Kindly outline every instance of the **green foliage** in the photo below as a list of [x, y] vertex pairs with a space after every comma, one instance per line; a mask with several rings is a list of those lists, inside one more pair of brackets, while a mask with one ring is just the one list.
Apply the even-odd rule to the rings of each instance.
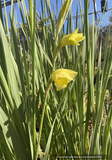
[[[98, 61], [97, 58], [97, 47], [99, 30], [95, 29], [94, 24], [94, 17], [93, 20], [91, 30], [91, 37], [90, 39], [88, 15], [89, 0], [84, 0], [84, 17], [81, 18], [81, 24], [76, 21], [76, 25], [74, 28], [72, 21], [72, 9], [70, 8], [72, 0], [64, 5], [68, 4], [63, 20], [61, 16], [62, 23], [59, 25], [60, 15], [58, 20], [57, 31], [54, 26], [55, 22], [50, 6], [50, 1], [44, 1], [44, 9], [43, 6], [43, 1], [41, 0], [41, 9], [42, 13], [41, 26], [41, 31], [43, 42], [41, 40], [36, 22], [36, 0], [34, 0], [34, 9], [33, 6], [32, 1], [29, 1], [29, 15], [27, 12], [24, 0], [22, 0], [22, 3], [18, 0], [18, 5], [20, 10], [22, 21], [21, 28], [25, 38], [21, 41], [19, 35], [19, 31], [16, 27], [16, 23], [14, 15], [14, 7], [12, 2], [10, 19], [11, 29], [10, 27], [11, 35], [9, 33], [6, 11], [3, 19], [1, 11], [0, 14], [0, 93], [0, 158], [8, 160], [37, 160], [38, 154], [41, 160], [50, 159], [58, 159], [57, 156], [80, 156], [84, 155], [89, 156], [93, 156], [104, 155], [111, 159], [112, 153], [112, 117], [111, 96], [112, 80], [111, 76], [112, 58], [112, 50], [110, 46], [105, 45], [103, 67], [101, 66], [102, 52], [102, 40], [99, 42], [100, 46], [98, 52]], [[62, 68], [70, 69], [78, 72], [78, 74], [74, 81], [69, 84], [67, 88], [57, 92], [54, 84], [52, 84], [46, 98], [46, 88], [52, 73], [53, 61], [55, 48], [65, 34], [73, 32], [78, 26], [82, 26], [78, 28], [85, 37], [85, 40], [81, 41], [80, 46], [64, 46], [59, 52], [55, 65], [55, 69]], [[65, 27], [64, 21], [68, 12], [69, 10], [67, 25], [67, 27]], [[109, 33], [110, 29], [108, 28], [106, 39], [106, 44], [109, 42]], [[47, 27], [46, 13], [48, 15], [50, 23], [49, 27]], [[28, 49], [26, 54], [25, 47], [25, 40], [27, 41]], [[5, 24], [1, 22], [5, 18]], [[105, 92], [108, 90], [106, 97], [105, 99]], [[95, 76], [96, 82], [94, 85], [94, 77]], [[79, 9], [82, 15], [82, 8]], [[42, 127], [42, 132], [38, 132]], [[22, 6], [24, 11], [24, 16], [22, 10]], [[7, 32], [8, 38], [5, 36]], [[42, 113], [44, 109], [46, 113]], [[44, 116], [43, 122], [41, 121]]]

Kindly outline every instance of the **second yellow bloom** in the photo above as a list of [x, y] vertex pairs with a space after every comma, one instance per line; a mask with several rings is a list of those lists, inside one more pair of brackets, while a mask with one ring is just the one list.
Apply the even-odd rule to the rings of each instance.
[[58, 92], [59, 91], [64, 88], [68, 86], [67, 85], [70, 81], [74, 81], [72, 80], [76, 77], [77, 73], [77, 72], [67, 69], [64, 69], [62, 68], [57, 70], [52, 74], [51, 79], [51, 81], [55, 81], [55, 85]]

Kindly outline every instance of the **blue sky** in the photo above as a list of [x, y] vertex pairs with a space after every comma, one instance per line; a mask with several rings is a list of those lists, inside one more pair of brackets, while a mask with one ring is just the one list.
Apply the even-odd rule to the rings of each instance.
[[[109, 24], [109, 16], [112, 15], [112, 10], [109, 10], [109, 11], [105, 13], [103, 17], [102, 26], [105, 26]], [[61, 1], [62, 0], [51, 0], [51, 3], [52, 11], [54, 7], [54, 11], [56, 14], [56, 1], [58, 4], [58, 13], [61, 6], [62, 6]], [[75, 16], [76, 14], [77, 2], [79, 7], [79, 0], [73, 0], [72, 7], [72, 15]], [[40, 0], [37, 0], [37, 7], [36, 5], [37, 11], [40, 15], [41, 13], [41, 5]], [[93, 0], [90, 0], [89, 13], [92, 12], [94, 12], [94, 9]], [[16, 6], [17, 14], [17, 21], [20, 22], [21, 22], [20, 13], [19, 14], [18, 4], [14, 5]], [[101, 0], [96, 0], [97, 11], [100, 11], [101, 9]], [[107, 0], [108, 2], [108, 9], [111, 8], [112, 8], [112, 0]], [[97, 14], [98, 21], [100, 21], [102, 14], [102, 12], [101, 12]], [[81, 3], [82, 11], [84, 10], [84, 6], [83, 1], [85, 0], [81, 0]], [[11, 6], [7, 6], [9, 7], [6, 7], [8, 13], [9, 12], [10, 14], [11, 10]], [[90, 14], [89, 19], [90, 25], [92, 21], [92, 14], [91, 16]], [[28, 0], [25, 0], [26, 6], [28, 11]], [[75, 20], [74, 18], [73, 21]], [[79, 13], [80, 15], [80, 12]]]
[[[112, 15], [112, 10], [109, 10], [109, 11], [105, 13], [103, 17], [102, 26], [105, 26], [109, 24], [109, 16]], [[73, 0], [72, 7], [72, 15], [75, 16], [76, 14], [77, 2], [79, 7], [79, 0]], [[56, 13], [56, 1], [58, 2], [58, 12], [60, 8], [62, 4], [61, 5], [61, 0], [55, 0], [51, 0], [51, 6], [54, 6], [54, 10]], [[94, 12], [94, 7], [93, 0], [90, 0], [89, 13], [92, 12]], [[101, 0], [96, 0], [97, 11], [101, 11]], [[41, 12], [41, 6], [39, 2], [41, 0], [38, 0], [37, 10], [40, 14]], [[108, 5], [108, 9], [111, 8], [112, 8], [112, 0], [107, 0]], [[100, 12], [97, 14], [97, 18], [99, 22], [101, 20], [102, 12]], [[82, 11], [83, 10], [84, 12], [84, 0], [81, 0]], [[91, 24], [92, 20], [92, 15], [89, 15], [89, 21]], [[79, 13], [80, 15], [80, 12]]]

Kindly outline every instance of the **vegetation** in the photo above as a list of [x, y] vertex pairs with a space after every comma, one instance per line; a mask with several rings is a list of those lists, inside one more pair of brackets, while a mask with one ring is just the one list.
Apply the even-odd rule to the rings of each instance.
[[[42, 13], [41, 24], [41, 32], [42, 38], [39, 34], [38, 25], [37, 26], [36, 2], [29, 1], [29, 15], [27, 11], [24, 0], [20, 1], [18, 0], [18, 4], [20, 11], [22, 20], [22, 24], [20, 25], [24, 38], [19, 37], [20, 33], [17, 27], [14, 7], [12, 2], [11, 8], [10, 23], [10, 30], [8, 24], [6, 6], [4, 16], [0, 8], [0, 153], [0, 159], [11, 160], [37, 160], [38, 156], [41, 160], [50, 159], [62, 159], [62, 155], [73, 160], [76, 155], [81, 159], [85, 158], [82, 156], [94, 156], [94, 159], [103, 158], [111, 160], [112, 154], [112, 117], [111, 96], [112, 78], [111, 74], [112, 62], [112, 49], [110, 44], [108, 47], [110, 27], [108, 29], [104, 51], [103, 64], [101, 67], [102, 51], [102, 37], [99, 42], [98, 39], [100, 28], [95, 30], [94, 23], [94, 17], [93, 19], [90, 39], [88, 16], [89, 0], [84, 0], [84, 16], [81, 17], [81, 23], [78, 24], [76, 19], [75, 27], [72, 21], [72, 0], [65, 0], [65, 1], [61, 9], [57, 20], [55, 20], [56, 16], [51, 11], [51, 6], [49, 0], [41, 1], [41, 9]], [[57, 86], [51, 81], [54, 81], [55, 70], [62, 69], [60, 68], [68, 69], [77, 72], [77, 76], [64, 88], [59, 91], [55, 90]], [[83, 33], [85, 38], [79, 45], [72, 45], [60, 46], [64, 36], [75, 31], [79, 27], [79, 33]], [[48, 15], [50, 23], [49, 27], [47, 27], [47, 15]], [[80, 14], [82, 15], [81, 1], [79, 0], [80, 4]], [[67, 25], [64, 24], [67, 14], [68, 16]], [[27, 52], [25, 45], [25, 39], [27, 42]], [[78, 7], [75, 15], [78, 15]]]

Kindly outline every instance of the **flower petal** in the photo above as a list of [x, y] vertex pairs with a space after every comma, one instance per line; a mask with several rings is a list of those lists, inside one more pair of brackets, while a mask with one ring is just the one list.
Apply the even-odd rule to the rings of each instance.
[[51, 78], [52, 81], [56, 81], [57, 78], [60, 77], [64, 78], [65, 77], [69, 80], [73, 80], [73, 79], [70, 75], [63, 71], [66, 69], [61, 68], [63, 69], [56, 70], [53, 74]]
[[78, 30], [78, 27], [74, 32], [70, 34], [70, 36], [71, 34], [70, 39], [74, 39], [77, 34]]
[[70, 45], [70, 41], [69, 40], [71, 35], [67, 35], [63, 37], [61, 41], [61, 47], [65, 46], [66, 45]]
[[55, 82], [55, 84], [57, 91], [58, 91], [68, 86], [66, 85], [72, 80], [69, 80], [66, 78], [59, 77]]
[[74, 71], [68, 69], [64, 69], [64, 73], [65, 71], [71, 78], [75, 78], [76, 77], [78, 73]]
[[82, 40], [86, 37], [82, 36], [82, 33], [77, 33], [78, 31], [78, 27], [74, 32], [70, 34], [63, 37], [61, 41], [61, 47], [62, 47], [66, 45], [74, 45], [72, 44], [77, 45], [81, 45], [77, 42], [83, 41]]
[[56, 76], [56, 80], [59, 76], [59, 78], [65, 78], [65, 76], [68, 80], [72, 80], [74, 79], [70, 76], [68, 75], [70, 74], [68, 74], [62, 70], [63, 71], [59, 72]]
[[76, 41], [79, 42], [81, 41], [86, 37], [82, 36], [78, 36], [77, 34]]
[[63, 70], [63, 68], [57, 70], [52, 74], [51, 79], [53, 81], [57, 80], [56, 79], [57, 74]]
[[56, 70], [52, 75], [50, 79], [52, 80], [50, 81], [55, 81], [55, 85], [57, 90], [58, 91], [66, 87], [67, 87], [67, 85], [71, 80], [72, 82], [74, 77], [75, 78], [77, 74], [77, 72], [67, 69], [65, 69], [61, 68], [61, 69]]

